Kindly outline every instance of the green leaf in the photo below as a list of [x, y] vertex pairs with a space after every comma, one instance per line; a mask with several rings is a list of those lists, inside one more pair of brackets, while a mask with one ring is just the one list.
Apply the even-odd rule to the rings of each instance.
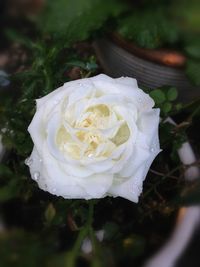
[[66, 63], [68, 64], [65, 65], [69, 66], [73, 66], [72, 67], [74, 66], [79, 67], [83, 69], [85, 69], [85, 63], [81, 61], [76, 60], [72, 60]]
[[199, 86], [200, 84], [200, 61], [192, 60], [188, 60], [186, 67], [186, 74], [193, 84]]
[[32, 267], [45, 266], [45, 258], [49, 258], [50, 250], [48, 246], [44, 245], [42, 238], [36, 233], [25, 232], [19, 228], [17, 229], [13, 228], [16, 230], [3, 231], [3, 234], [0, 235], [0, 251], [1, 267], [27, 267]]
[[130, 15], [126, 16], [119, 20], [118, 32], [125, 38], [133, 41], [137, 43], [140, 47], [151, 48], [149, 49], [160, 47], [167, 43], [168, 44], [173, 44], [178, 40], [179, 36], [179, 32], [176, 25], [173, 21], [169, 19], [169, 15], [166, 9], [157, 8], [149, 9], [139, 9], [139, 8], [132, 11]]
[[67, 45], [75, 42], [84, 40], [88, 38], [92, 32], [100, 28], [103, 24], [109, 17], [113, 17], [117, 15], [124, 9], [123, 5], [113, 0], [107, 0], [106, 4], [102, 4], [102, 0], [48, 0], [46, 11], [42, 15], [40, 21], [40, 27], [43, 31], [48, 33], [52, 35], [55, 39], [64, 39]]
[[23, 45], [28, 48], [32, 48], [33, 46], [33, 44], [31, 40], [21, 33], [15, 30], [11, 29], [6, 29], [5, 32], [6, 35], [9, 40], [15, 42], [19, 43]]
[[53, 220], [54, 216], [55, 218], [56, 211], [52, 203], [50, 203], [47, 208], [45, 212], [45, 218], [48, 224], [49, 223]]
[[185, 47], [185, 52], [190, 56], [197, 59], [200, 59], [200, 43], [198, 44], [191, 44]]
[[110, 240], [117, 236], [119, 233], [119, 227], [116, 223], [112, 222], [107, 222], [104, 226], [105, 234], [104, 236], [105, 240]]
[[171, 111], [172, 107], [172, 104], [169, 102], [165, 102], [167, 103], [164, 103], [162, 107], [162, 111], [165, 113], [169, 113], [167, 112]]
[[98, 66], [95, 62], [89, 62], [87, 63], [86, 64], [85, 69], [89, 71], [96, 70]]
[[157, 89], [154, 90], [150, 92], [150, 96], [153, 98], [156, 104], [160, 104], [163, 103], [166, 99], [165, 94], [161, 91], [163, 90]]
[[4, 202], [16, 197], [19, 195], [19, 190], [20, 190], [18, 181], [15, 179], [11, 179], [13, 180], [10, 180], [8, 184], [4, 186], [3, 185], [0, 189], [0, 202]]
[[198, 38], [200, 21], [199, 10], [199, 0], [189, 0], [191, 1], [185, 0], [175, 0], [177, 1], [172, 1], [170, 2], [174, 4], [171, 7], [172, 10], [174, 14], [177, 18], [180, 18], [177, 21], [182, 29], [187, 31], [187, 33], [197, 33], [195, 34]]
[[184, 106], [180, 103], [177, 103], [179, 104], [175, 104], [177, 105], [175, 106], [177, 111], [181, 110], [183, 107]]
[[173, 87], [169, 89], [167, 93], [167, 98], [169, 101], [173, 101], [177, 98], [178, 94], [178, 92], [176, 88]]
[[2, 178], [4, 178], [12, 176], [13, 173], [12, 172], [9, 167], [4, 164], [0, 163], [0, 178], [4, 177]]

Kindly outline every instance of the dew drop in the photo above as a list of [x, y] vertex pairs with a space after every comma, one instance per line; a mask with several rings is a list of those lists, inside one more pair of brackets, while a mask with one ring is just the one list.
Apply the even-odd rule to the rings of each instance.
[[33, 177], [34, 180], [37, 181], [39, 180], [40, 174], [39, 172], [34, 172]]
[[89, 155], [88, 153], [88, 158], [94, 157], [92, 156], [95, 154], [91, 153]]
[[29, 158], [26, 159], [25, 162], [26, 165], [29, 166], [33, 163], [33, 159], [29, 157]]
[[154, 152], [155, 150], [154, 146], [153, 148], [152, 146], [150, 149], [151, 152]]
[[47, 189], [47, 184], [45, 183], [44, 185], [44, 189]]
[[139, 192], [142, 192], [142, 188], [143, 190], [142, 186], [139, 186], [139, 184], [137, 187]]

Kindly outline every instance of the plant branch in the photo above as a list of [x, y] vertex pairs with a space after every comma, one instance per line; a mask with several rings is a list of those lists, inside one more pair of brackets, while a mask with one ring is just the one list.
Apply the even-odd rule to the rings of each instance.
[[78, 236], [74, 245], [72, 249], [69, 253], [67, 253], [66, 263], [66, 267], [70, 266], [71, 267], [75, 267], [76, 265], [76, 261], [79, 254], [82, 243], [85, 237], [91, 233], [93, 220], [94, 208], [95, 203], [91, 200], [89, 203], [88, 215], [87, 220], [85, 224], [80, 230]]

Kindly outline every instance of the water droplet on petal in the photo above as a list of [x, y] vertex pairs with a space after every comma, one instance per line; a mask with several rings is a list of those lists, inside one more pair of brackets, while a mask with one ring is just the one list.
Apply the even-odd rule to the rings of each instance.
[[153, 148], [152, 146], [150, 149], [151, 152], [154, 152], [155, 150], [154, 146]]
[[44, 185], [44, 189], [47, 189], [47, 184], [45, 183]]
[[88, 153], [88, 158], [90, 158], [94, 156], [93, 152], [92, 154], [91, 152], [89, 155]]
[[143, 187], [138, 185], [137, 187], [139, 192], [141, 193], [143, 188], [141, 188]]
[[33, 163], [33, 159], [29, 157], [29, 158], [26, 159], [25, 162], [26, 165], [29, 166]]
[[39, 177], [40, 177], [40, 173], [38, 172], [34, 172], [33, 177], [34, 180], [37, 181], [38, 181]]

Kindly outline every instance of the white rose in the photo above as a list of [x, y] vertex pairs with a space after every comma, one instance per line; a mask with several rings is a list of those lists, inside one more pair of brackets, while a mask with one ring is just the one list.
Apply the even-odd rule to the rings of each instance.
[[159, 109], [152, 109], [154, 102], [151, 97], [138, 88], [136, 80], [128, 77], [114, 79], [102, 74], [95, 77], [78, 80], [66, 83], [61, 87], [44, 97], [37, 100], [37, 109], [33, 119], [28, 129], [34, 143], [34, 147], [31, 156], [26, 162], [30, 169], [32, 179], [36, 180], [40, 188], [53, 194], [67, 198], [81, 198], [88, 199], [109, 196], [119, 196], [137, 202], [142, 189], [143, 181], [153, 160], [160, 151], [158, 135], [159, 115]]

